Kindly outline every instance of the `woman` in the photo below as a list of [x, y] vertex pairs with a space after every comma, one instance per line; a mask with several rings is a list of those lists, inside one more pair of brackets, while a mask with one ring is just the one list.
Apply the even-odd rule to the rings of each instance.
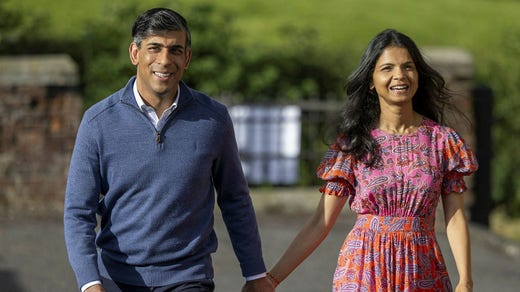
[[346, 86], [347, 100], [338, 137], [325, 156], [317, 171], [318, 176], [326, 182], [321, 188], [322, 198], [315, 213], [302, 229], [268, 275], [276, 286], [314, 251], [330, 231], [347, 200], [352, 210], [358, 214], [356, 222], [341, 248], [333, 281], [333, 291], [452, 291], [450, 280], [434, 231], [435, 212], [438, 202], [442, 199], [448, 239], [455, 259], [460, 278], [455, 291], [472, 291], [472, 283], [469, 235], [462, 194], [466, 189], [463, 177], [477, 170], [477, 162], [471, 151], [453, 129], [443, 125], [443, 113], [451, 98], [442, 76], [426, 63], [414, 42], [405, 35], [389, 28], [371, 39], [358, 67], [349, 78]]

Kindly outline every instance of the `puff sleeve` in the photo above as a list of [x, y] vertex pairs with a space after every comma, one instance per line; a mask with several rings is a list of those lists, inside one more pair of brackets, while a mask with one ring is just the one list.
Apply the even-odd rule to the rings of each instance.
[[467, 187], [464, 181], [464, 176], [468, 176], [478, 169], [478, 163], [471, 149], [467, 146], [462, 138], [453, 129], [449, 129], [447, 137], [445, 141], [445, 146], [443, 150], [444, 170], [444, 175], [442, 185], [442, 194], [445, 195], [451, 193], [461, 193], [466, 191]]
[[320, 187], [320, 192], [327, 195], [343, 196], [354, 195], [355, 191], [355, 178], [353, 166], [353, 160], [350, 154], [343, 153], [335, 144], [327, 152], [317, 169], [317, 176], [326, 182]]

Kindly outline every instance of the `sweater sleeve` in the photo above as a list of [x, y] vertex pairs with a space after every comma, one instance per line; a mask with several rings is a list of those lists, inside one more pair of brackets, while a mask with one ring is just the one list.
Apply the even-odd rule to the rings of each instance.
[[71, 159], [66, 189], [64, 208], [64, 230], [65, 240], [69, 261], [76, 276], [79, 288], [86, 283], [93, 281], [100, 280], [97, 263], [97, 253], [95, 245], [96, 210], [101, 190], [101, 183], [99, 171], [99, 165], [97, 145], [92, 137], [92, 130], [85, 116], [80, 125]]
[[234, 251], [239, 261], [243, 276], [246, 277], [264, 273], [266, 270], [262, 254], [261, 241], [258, 229], [254, 208], [250, 196], [247, 183], [243, 173], [232, 123], [228, 114], [227, 116], [224, 134], [222, 135], [219, 149], [220, 155], [213, 167], [213, 177], [214, 183], [217, 193], [217, 201], [230, 237]]

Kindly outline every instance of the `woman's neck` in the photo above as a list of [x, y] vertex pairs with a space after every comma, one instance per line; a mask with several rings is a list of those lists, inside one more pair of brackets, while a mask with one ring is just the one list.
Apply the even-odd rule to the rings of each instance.
[[412, 108], [406, 109], [401, 108], [387, 109], [382, 108], [377, 127], [381, 130], [388, 133], [395, 134], [408, 134], [414, 132], [422, 123], [423, 117], [419, 114], [415, 112]]

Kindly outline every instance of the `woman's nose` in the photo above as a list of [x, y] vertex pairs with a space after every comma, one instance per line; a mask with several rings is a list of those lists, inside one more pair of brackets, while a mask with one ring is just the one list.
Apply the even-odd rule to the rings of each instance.
[[393, 79], [401, 79], [405, 76], [404, 71], [400, 68], [396, 68], [394, 71]]

